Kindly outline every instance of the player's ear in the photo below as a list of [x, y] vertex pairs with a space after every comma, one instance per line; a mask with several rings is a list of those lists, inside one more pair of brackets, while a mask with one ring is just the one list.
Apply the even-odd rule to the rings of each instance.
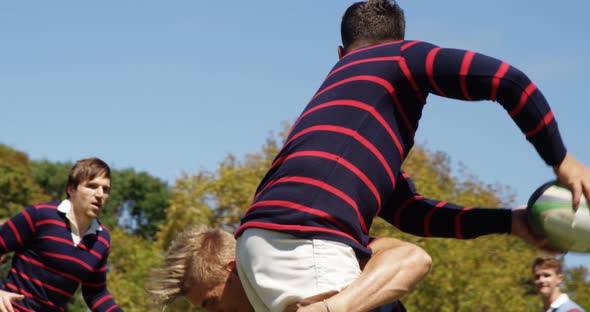
[[342, 46], [338, 46], [338, 55], [340, 60], [343, 56], [344, 58], [345, 53], [344, 48]]
[[72, 185], [67, 185], [66, 188], [66, 192], [69, 198], [70, 195], [71, 197], [71, 195], [75, 190], [74, 186]]
[[226, 267], [227, 271], [232, 272], [236, 272], [236, 263], [235, 259], [234, 259], [227, 261]]

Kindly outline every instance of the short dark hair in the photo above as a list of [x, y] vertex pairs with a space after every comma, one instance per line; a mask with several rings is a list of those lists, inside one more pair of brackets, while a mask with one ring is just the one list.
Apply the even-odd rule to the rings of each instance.
[[535, 258], [531, 267], [531, 268], [534, 274], [535, 267], [539, 267], [545, 269], [551, 269], [555, 270], [556, 274], [561, 274], [562, 272], [562, 261], [550, 255], [546, 255]]
[[92, 157], [94, 158], [89, 158], [78, 160], [70, 170], [68, 176], [68, 180], [66, 186], [66, 193], [69, 199], [69, 193], [67, 193], [67, 189], [71, 186], [71, 187], [76, 188], [80, 183], [91, 180], [99, 176], [103, 176], [111, 180], [111, 174], [110, 167], [102, 160], [98, 158]]
[[379, 42], [389, 40], [402, 40], [405, 36], [405, 19], [404, 12], [395, 1], [385, 0], [368, 0], [368, 1], [355, 3], [348, 8], [343, 16], [341, 26], [341, 34], [343, 47], [346, 51], [352, 43], [358, 40], [365, 40]]

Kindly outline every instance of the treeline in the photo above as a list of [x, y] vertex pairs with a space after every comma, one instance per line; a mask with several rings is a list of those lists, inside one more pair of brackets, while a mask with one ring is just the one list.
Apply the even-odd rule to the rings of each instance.
[[[229, 154], [219, 164], [215, 171], [204, 170], [178, 177], [172, 185], [148, 173], [127, 169], [113, 168], [111, 196], [99, 219], [112, 231], [112, 252], [109, 259], [108, 285], [117, 302], [126, 312], [158, 311], [150, 306], [149, 296], [145, 290], [150, 270], [161, 261], [164, 251], [177, 233], [187, 226], [197, 223], [222, 226], [231, 231], [236, 228], [241, 214], [248, 208], [256, 187], [270, 165], [280, 146], [281, 136], [271, 135], [258, 151], [239, 157]], [[430, 273], [403, 302], [410, 311], [457, 312], [466, 311], [537, 311], [541, 305], [531, 280], [530, 263], [539, 252], [517, 239], [504, 235], [488, 236], [473, 240], [425, 239], [402, 233], [379, 221], [374, 226], [372, 235], [392, 235], [418, 244], [432, 255], [434, 264]], [[414, 179], [418, 189], [424, 196], [442, 199], [466, 205], [490, 207], [513, 207], [513, 195], [507, 186], [485, 184], [464, 170], [452, 170], [450, 158], [442, 152], [432, 152], [418, 146], [413, 151], [403, 167]], [[73, 163], [30, 159], [25, 153], [0, 144], [0, 217], [11, 217], [29, 204], [65, 198], [65, 186], [68, 171]], [[590, 311], [590, 285], [587, 267], [571, 267], [565, 271], [565, 289], [575, 301]], [[167, 311], [191, 311], [190, 306], [183, 300], [179, 300]], [[86, 311], [83, 300], [76, 299], [68, 306], [67, 311]]]

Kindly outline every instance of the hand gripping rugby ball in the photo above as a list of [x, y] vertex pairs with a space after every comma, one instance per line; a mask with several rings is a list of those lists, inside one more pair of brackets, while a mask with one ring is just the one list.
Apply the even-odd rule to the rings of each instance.
[[533, 193], [529, 199], [527, 207], [529, 224], [534, 233], [539, 236], [547, 239], [550, 246], [562, 251], [569, 251], [590, 253], [590, 211], [587, 200], [582, 196], [578, 209], [575, 212], [572, 207], [572, 192], [568, 189], [560, 186], [554, 181], [545, 183], [541, 186]]

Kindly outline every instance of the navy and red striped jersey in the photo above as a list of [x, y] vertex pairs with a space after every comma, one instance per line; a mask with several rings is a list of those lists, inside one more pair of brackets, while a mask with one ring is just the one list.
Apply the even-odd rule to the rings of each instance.
[[519, 70], [504, 62], [475, 52], [437, 47], [429, 43], [417, 41], [397, 41], [367, 47], [352, 51], [339, 60], [295, 123], [284, 145], [257, 190], [253, 203], [242, 218], [236, 237], [246, 228], [253, 227], [286, 232], [302, 238], [316, 238], [340, 241], [352, 246], [360, 257], [368, 254], [369, 229], [375, 217], [380, 216], [403, 231], [422, 236], [470, 238], [493, 233], [509, 233], [511, 225], [511, 213], [509, 209], [491, 209], [463, 207], [442, 201], [426, 199], [417, 194], [408, 176], [402, 173], [401, 166], [413, 145], [423, 107], [429, 94], [470, 101], [490, 100], [499, 102], [547, 164], [556, 165], [562, 161], [566, 152], [550, 107], [539, 89]]
[[0, 254], [15, 251], [11, 269], [2, 286], [3, 290], [24, 295], [26, 299], [13, 302], [15, 311], [64, 311], [65, 306], [80, 285], [84, 299], [91, 311], [123, 311], [117, 305], [106, 287], [107, 261], [110, 250], [110, 233], [103, 225], [101, 231], [84, 236], [76, 247], [73, 242], [69, 222], [64, 213], [57, 210], [59, 202], [31, 205], [6, 222], [0, 229]]

